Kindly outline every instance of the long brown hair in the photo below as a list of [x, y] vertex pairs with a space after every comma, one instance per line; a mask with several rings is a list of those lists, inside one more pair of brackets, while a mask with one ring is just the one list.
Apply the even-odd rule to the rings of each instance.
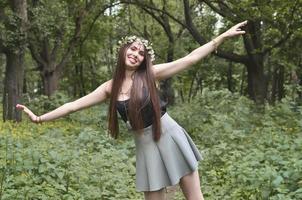
[[[150, 55], [148, 53], [145, 46], [144, 56], [144, 60], [138, 68], [134, 73], [132, 86], [130, 94], [129, 107], [128, 117], [131, 125], [134, 130], [140, 130], [144, 128], [143, 123], [141, 111], [144, 106], [147, 102], [144, 94], [143, 93], [143, 88], [145, 88], [149, 95], [152, 106], [153, 112], [153, 122], [152, 126], [153, 132], [153, 137], [155, 141], [159, 140], [161, 135], [161, 131], [160, 117], [161, 117], [159, 100], [156, 86], [155, 82], [155, 78], [151, 69], [152, 64]], [[125, 78], [125, 68], [126, 50], [130, 47], [131, 43], [129, 43], [122, 46], [119, 50], [117, 63], [114, 75], [113, 76], [112, 90], [111, 93], [109, 109], [109, 121], [108, 119], [110, 135], [115, 138], [119, 137], [118, 136], [119, 130], [117, 116], [117, 111], [116, 107], [118, 95], [120, 91], [123, 82]]]

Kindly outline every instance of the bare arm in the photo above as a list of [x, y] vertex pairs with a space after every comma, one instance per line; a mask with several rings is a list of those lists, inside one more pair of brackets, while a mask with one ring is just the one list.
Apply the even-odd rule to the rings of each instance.
[[244, 22], [239, 23], [234, 26], [227, 31], [217, 37], [211, 41], [196, 49], [186, 56], [172, 62], [162, 64], [154, 65], [152, 69], [157, 79], [164, 79], [172, 76], [188, 68], [199, 61], [206, 56], [216, 49], [225, 39], [231, 37], [244, 34], [246, 32], [241, 30], [241, 27], [246, 25], [248, 21], [244, 21]]
[[33, 122], [41, 122], [54, 120], [61, 117], [65, 116], [69, 114], [77, 111], [97, 104], [104, 101], [107, 97], [108, 98], [111, 92], [111, 88], [112, 80], [105, 82], [92, 92], [85, 96], [72, 102], [67, 103], [50, 112], [49, 112], [38, 117], [24, 105], [16, 105], [17, 108], [24, 111], [30, 118]]

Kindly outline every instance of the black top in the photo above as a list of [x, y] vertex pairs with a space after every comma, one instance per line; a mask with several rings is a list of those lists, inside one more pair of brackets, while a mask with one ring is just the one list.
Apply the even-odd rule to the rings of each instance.
[[[153, 124], [153, 119], [154, 115], [152, 107], [153, 107], [149, 97], [146, 97], [149, 99], [145, 99], [148, 101], [143, 107], [141, 111], [142, 113], [142, 119], [144, 124], [144, 128], [149, 126]], [[128, 121], [127, 116], [129, 116], [128, 112], [129, 108], [129, 99], [128, 99], [124, 101], [117, 101], [117, 110], [119, 113], [124, 122], [126, 122]], [[160, 98], [160, 102], [161, 116], [166, 113], [166, 103], [162, 100]]]

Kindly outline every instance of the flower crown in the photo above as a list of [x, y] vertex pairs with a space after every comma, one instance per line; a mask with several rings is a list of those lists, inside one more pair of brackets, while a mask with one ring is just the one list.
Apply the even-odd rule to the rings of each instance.
[[154, 51], [152, 47], [152, 43], [145, 39], [137, 37], [138, 36], [125, 36], [127, 37], [123, 37], [119, 42], [118, 40], [118, 45], [123, 46], [123, 45], [131, 43], [136, 42], [143, 44], [145, 48], [150, 56], [152, 63], [155, 59], [155, 55]]

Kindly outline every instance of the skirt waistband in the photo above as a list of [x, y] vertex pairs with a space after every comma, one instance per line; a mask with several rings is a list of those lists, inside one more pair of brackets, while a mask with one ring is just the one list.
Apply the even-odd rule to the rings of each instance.
[[[161, 124], [161, 128], [163, 131], [167, 129], [171, 128], [178, 125], [176, 121], [173, 120], [167, 112], [163, 115], [162, 116], [160, 120]], [[153, 125], [151, 125], [149, 126], [144, 128], [139, 131], [133, 131], [136, 132], [145, 134], [152, 133], [152, 129]]]

